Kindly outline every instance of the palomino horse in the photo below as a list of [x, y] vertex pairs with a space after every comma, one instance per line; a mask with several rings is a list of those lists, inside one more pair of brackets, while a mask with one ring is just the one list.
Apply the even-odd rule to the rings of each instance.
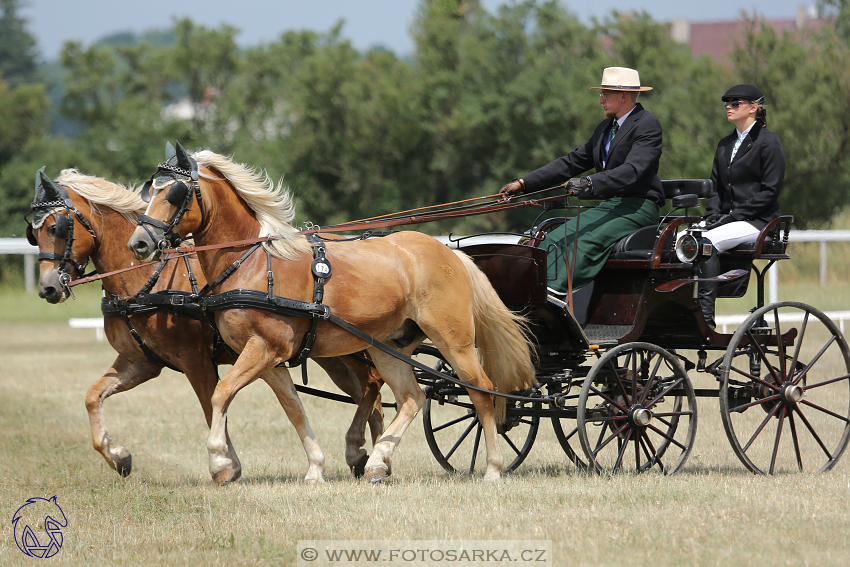
[[[455, 252], [428, 236], [414, 232], [400, 232], [381, 238], [324, 243], [331, 272], [325, 265], [324, 305], [336, 316], [377, 340], [394, 345], [407, 356], [428, 337], [464, 382], [485, 389], [509, 392], [530, 387], [535, 381], [530, 349], [523, 330], [523, 319], [506, 308], [485, 276], [465, 254]], [[198, 257], [208, 281], [220, 282], [211, 291], [217, 294], [239, 289], [269, 291], [269, 297], [309, 303], [314, 291], [312, 242], [290, 225], [295, 211], [290, 194], [253, 170], [207, 150], [189, 156], [178, 143], [176, 155], [168, 156], [152, 181], [150, 205], [128, 244], [138, 259], [156, 259], [160, 250], [191, 233], [198, 248]], [[216, 482], [225, 483], [234, 475], [225, 432], [228, 406], [238, 391], [261, 375], [274, 374], [283, 382], [291, 383], [288, 371], [278, 365], [295, 354], [312, 321], [296, 314], [284, 314], [261, 307], [224, 308], [216, 311], [216, 323], [225, 341], [240, 354], [231, 371], [218, 384], [212, 400], [213, 418], [208, 445], [211, 473]], [[382, 377], [395, 394], [398, 412], [382, 438], [376, 443], [366, 465], [365, 477], [374, 482], [390, 475], [392, 452], [426, 399], [409, 365], [325, 319], [318, 323], [317, 338], [310, 356], [339, 356], [366, 348]], [[487, 454], [486, 480], [498, 479], [505, 464], [496, 439], [496, 412], [491, 394], [468, 390], [484, 429]], [[245, 257], [245, 247], [237, 242], [265, 235], [276, 235], [264, 252]], [[225, 278], [226, 271], [242, 256], [241, 266]], [[483, 356], [484, 369], [479, 361], [475, 346]], [[203, 245], [226, 244], [203, 250]]]
[[[124, 245], [134, 229], [138, 216], [146, 206], [137, 193], [103, 179], [81, 174], [75, 170], [63, 170], [55, 184], [40, 170], [37, 176], [34, 223], [28, 230], [29, 236], [40, 248], [39, 296], [51, 303], [63, 302], [68, 296], [68, 282], [80, 277], [89, 258], [101, 275], [134, 264], [133, 255]], [[103, 401], [113, 394], [129, 390], [157, 376], [165, 365], [184, 373], [195, 391], [209, 426], [213, 415], [210, 401], [218, 379], [213, 353], [214, 333], [208, 322], [171, 314], [162, 308], [129, 315], [126, 322], [121, 316], [106, 317], [104, 323], [106, 336], [118, 355], [111, 368], [89, 389], [86, 399], [94, 448], [103, 455], [109, 465], [123, 476], [130, 475], [132, 464], [131, 453], [108, 436], [103, 414]], [[383, 433], [383, 415], [379, 390], [382, 384], [364, 364], [351, 357], [315, 360], [340, 388], [360, 404], [346, 439], [346, 461], [356, 475], [361, 474], [366, 461], [365, 427], [368, 420], [374, 441]], [[268, 381], [296, 426], [308, 450], [310, 465], [308, 480], [321, 480], [321, 454], [316, 455], [302, 407], [288, 394], [279, 391], [286, 386], [273, 379]], [[113, 275], [102, 280], [106, 299], [126, 302], [145, 285], [158, 265], [152, 263], [149, 267]], [[152, 291], [167, 290], [192, 291], [189, 273], [197, 274], [197, 285], [206, 285], [196, 258], [188, 258], [188, 271], [183, 261], [167, 263]], [[234, 464], [234, 477], [238, 477], [242, 468], [228, 437], [228, 457]], [[228, 352], [217, 362], [231, 364], [234, 359]], [[138, 335], [135, 339], [130, 324]]]

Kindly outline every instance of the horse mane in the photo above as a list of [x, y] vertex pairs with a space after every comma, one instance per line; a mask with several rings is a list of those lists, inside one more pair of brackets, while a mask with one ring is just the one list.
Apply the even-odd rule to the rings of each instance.
[[[276, 185], [264, 170], [260, 172], [248, 166], [234, 162], [231, 158], [220, 155], [208, 150], [193, 152], [192, 157], [201, 165], [215, 169], [222, 174], [253, 212], [260, 225], [260, 236], [274, 235], [280, 237], [271, 242], [270, 251], [278, 257], [289, 260], [296, 259], [299, 254], [311, 252], [311, 246], [308, 240], [291, 225], [295, 217], [295, 204], [291, 193], [280, 182]], [[220, 179], [200, 172], [201, 177], [214, 180]]]
[[129, 189], [123, 185], [100, 178], [83, 174], [75, 169], [63, 169], [55, 181], [70, 188], [81, 196], [89, 201], [94, 212], [101, 214], [96, 205], [107, 206], [123, 216], [135, 225], [140, 215], [146, 210], [147, 204], [139, 196], [140, 187]]

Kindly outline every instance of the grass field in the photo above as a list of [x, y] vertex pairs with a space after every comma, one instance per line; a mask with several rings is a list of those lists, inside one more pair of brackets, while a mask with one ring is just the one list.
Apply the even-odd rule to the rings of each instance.
[[[229, 412], [229, 430], [243, 466], [243, 478], [224, 489], [212, 484], [207, 470], [206, 425], [193, 393], [183, 376], [167, 370], [157, 379], [105, 402], [109, 434], [133, 453], [134, 470], [128, 479], [119, 478], [92, 449], [84, 400], [86, 391], [115, 357], [107, 342], [95, 342], [94, 331], [68, 329], [68, 317], [98, 316], [98, 290], [78, 290], [78, 301], [55, 307], [19, 292], [0, 293], [0, 509], [7, 516], [0, 529], [0, 565], [21, 565], [31, 561], [16, 548], [10, 518], [27, 498], [56, 496], [69, 521], [61, 552], [45, 562], [67, 565], [295, 565], [298, 540], [552, 540], [555, 565], [754, 565], [850, 565], [850, 515], [850, 455], [828, 474], [788, 474], [759, 478], [747, 473], [730, 448], [719, 419], [717, 399], [699, 399], [699, 426], [694, 450], [682, 473], [668, 478], [656, 474], [597, 477], [577, 471], [566, 458], [548, 423], [541, 423], [540, 434], [525, 464], [497, 484], [442, 471], [428, 449], [418, 417], [395, 454], [391, 481], [374, 487], [351, 479], [343, 459], [343, 436], [354, 410], [353, 406], [301, 396], [326, 457], [325, 485], [309, 486], [300, 481], [307, 468], [301, 444], [270, 390], [259, 382], [239, 393]], [[824, 310], [847, 309], [845, 286], [832, 287], [828, 295], [815, 285], [802, 283], [780, 287], [780, 298], [808, 302]], [[334, 390], [327, 380], [311, 365], [311, 386]], [[747, 300], [719, 305], [724, 313], [745, 313]]]

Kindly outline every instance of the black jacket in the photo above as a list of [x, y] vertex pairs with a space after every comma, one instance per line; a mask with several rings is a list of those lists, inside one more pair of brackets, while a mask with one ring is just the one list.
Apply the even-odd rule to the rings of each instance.
[[523, 181], [527, 192], [550, 188], [595, 167], [597, 173], [590, 175], [594, 193], [602, 199], [616, 196], [648, 198], [663, 206], [665, 201], [661, 182], [657, 175], [662, 149], [662, 130], [660, 122], [654, 115], [643, 109], [642, 104], [637, 104], [617, 133], [611, 144], [604, 169], [601, 154], [604, 140], [609, 136], [613, 120], [608, 118], [600, 123], [589, 141], [566, 155], [524, 176]]
[[736, 220], [749, 222], [757, 228], [762, 228], [766, 223], [781, 215], [778, 200], [784, 182], [785, 162], [782, 147], [777, 135], [765, 129], [757, 122], [750, 131], [730, 163], [730, 157], [737, 139], [737, 131], [719, 141], [712, 167], [711, 178], [714, 184], [714, 190], [707, 203], [706, 215], [718, 213], [728, 213]]

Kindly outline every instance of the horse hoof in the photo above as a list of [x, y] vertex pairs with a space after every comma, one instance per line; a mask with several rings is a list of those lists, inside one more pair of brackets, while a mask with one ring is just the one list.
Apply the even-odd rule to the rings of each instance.
[[131, 474], [132, 468], [132, 458], [128, 452], [126, 455], [114, 462], [115, 468], [119, 475], [126, 478]]
[[359, 479], [363, 477], [365, 473], [365, 467], [369, 457], [368, 454], [364, 454], [360, 460], [354, 465], [350, 467], [352, 473], [354, 477]]
[[213, 481], [219, 486], [224, 486], [224, 485], [234, 481], [241, 475], [241, 471], [238, 473], [231, 469], [227, 468], [213, 474], [212, 477]]
[[365, 469], [363, 477], [366, 480], [372, 483], [378, 483], [390, 477], [389, 469], [385, 466], [376, 466]]

